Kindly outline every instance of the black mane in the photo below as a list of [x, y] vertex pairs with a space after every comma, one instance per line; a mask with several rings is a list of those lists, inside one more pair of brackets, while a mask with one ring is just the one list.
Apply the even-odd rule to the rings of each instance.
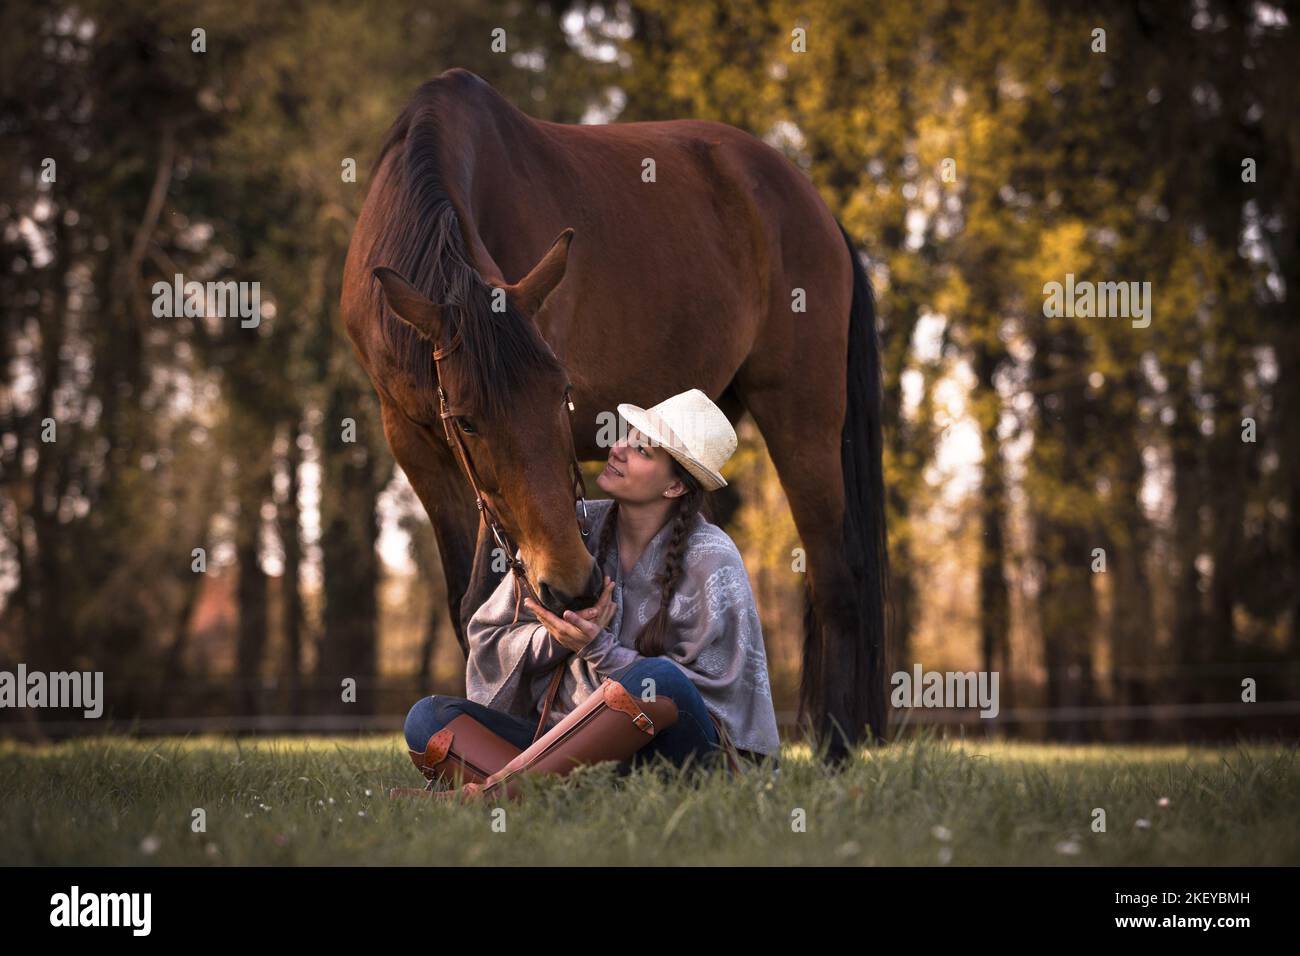
[[[393, 268], [433, 302], [443, 304], [450, 319], [447, 340], [458, 330], [463, 345], [442, 362], [442, 369], [455, 362], [463, 393], [448, 397], [459, 407], [490, 417], [507, 415], [514, 386], [530, 376], [563, 369], [533, 323], [507, 300], [506, 312], [492, 311], [492, 290], [469, 261], [463, 229], [441, 175], [437, 158], [440, 121], [436, 101], [426, 95], [423, 86], [389, 131], [374, 167], [377, 171], [392, 154], [390, 188], [379, 213], [379, 236], [371, 251], [370, 265]], [[422, 388], [427, 386], [431, 405], [436, 404], [431, 344], [390, 311], [376, 280], [372, 289], [385, 343], [400, 363], [412, 371]]]

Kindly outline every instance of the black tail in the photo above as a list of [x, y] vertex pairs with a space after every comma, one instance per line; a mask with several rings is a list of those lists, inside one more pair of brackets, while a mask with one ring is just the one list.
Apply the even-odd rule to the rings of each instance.
[[876, 742], [885, 740], [887, 707], [885, 690], [886, 606], [888, 590], [888, 566], [883, 469], [882, 415], [883, 395], [880, 357], [872, 288], [852, 240], [840, 225], [853, 264], [853, 287], [848, 345], [846, 415], [842, 433], [842, 471], [845, 493], [844, 531], [847, 557], [857, 586], [860, 603], [860, 644], [854, 673], [863, 689], [855, 715], [858, 729], [868, 723]]

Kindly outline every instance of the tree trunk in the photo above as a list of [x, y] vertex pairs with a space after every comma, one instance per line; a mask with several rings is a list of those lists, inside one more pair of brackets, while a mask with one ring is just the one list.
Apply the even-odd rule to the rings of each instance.
[[995, 376], [1000, 357], [982, 342], [975, 350], [973, 366], [978, 382], [975, 401], [981, 434], [983, 460], [979, 506], [981, 531], [981, 545], [979, 559], [979, 623], [982, 669], [986, 672], [999, 671], [1000, 708], [1010, 708], [1008, 694], [1011, 676], [1010, 645], [1010, 607], [1009, 590], [1005, 574], [1005, 547], [1002, 521], [1006, 509], [1005, 474], [998, 429], [1002, 402], [995, 386]]
[[299, 445], [300, 429], [296, 416], [288, 427], [288, 437], [284, 466], [288, 480], [284, 498], [277, 508], [280, 541], [284, 558], [282, 585], [283, 629], [285, 641], [285, 680], [287, 688], [289, 713], [296, 715], [303, 713], [301, 692], [302, 664], [302, 635], [303, 605], [300, 581], [302, 550], [299, 496], [302, 451]]
[[1202, 549], [1200, 518], [1203, 490], [1200, 455], [1202, 442], [1196, 418], [1195, 406], [1184, 369], [1171, 367], [1169, 378], [1169, 399], [1174, 409], [1174, 419], [1170, 428], [1174, 497], [1172, 557], [1171, 561], [1173, 617], [1173, 659], [1177, 671], [1165, 691], [1182, 704], [1200, 702], [1200, 681], [1205, 660], [1203, 598], [1197, 561]]
[[264, 497], [261, 493], [261, 482], [250, 481], [242, 497], [236, 531], [236, 549], [238, 569], [238, 583], [237, 596], [239, 611], [236, 676], [237, 682], [237, 716], [254, 716], [261, 712], [259, 696], [262, 663], [266, 648], [268, 620], [267, 595], [267, 579], [261, 565], [260, 550], [261, 508]]
[[[332, 385], [323, 422], [322, 552], [324, 595], [324, 624], [318, 670], [321, 709], [327, 713], [366, 715], [375, 712], [374, 686], [378, 656], [378, 588], [381, 577], [376, 548], [378, 535], [377, 496], [383, 484], [373, 446], [374, 436], [366, 433], [369, 422], [359, 413], [363, 406], [361, 391], [346, 373]], [[356, 442], [344, 442], [342, 421], [347, 417], [356, 420]], [[344, 697], [344, 681], [350, 681], [354, 693]]]

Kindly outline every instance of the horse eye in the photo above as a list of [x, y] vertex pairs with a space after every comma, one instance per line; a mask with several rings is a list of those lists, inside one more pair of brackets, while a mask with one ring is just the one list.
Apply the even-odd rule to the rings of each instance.
[[477, 434], [476, 428], [471, 420], [462, 416], [459, 420], [461, 429], [467, 434]]

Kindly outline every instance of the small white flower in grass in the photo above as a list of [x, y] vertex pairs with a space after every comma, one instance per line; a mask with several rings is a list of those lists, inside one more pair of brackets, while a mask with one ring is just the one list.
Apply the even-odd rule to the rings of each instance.
[[1072, 856], [1081, 854], [1081, 845], [1074, 839], [1059, 841], [1055, 846], [1055, 852], [1062, 855], [1068, 855]]
[[324, 800], [318, 798], [317, 802], [318, 806], [322, 806], [322, 808], [325, 804]]
[[366, 817], [367, 815], [365, 811], [364, 810], [360, 810], [356, 812], [359, 817]]
[[931, 831], [932, 835], [937, 839], [944, 842], [950, 841], [952, 837], [952, 831], [941, 825], [935, 825]]
[[264, 803], [259, 804], [259, 806], [263, 811], [270, 811], [271, 807]]
[[368, 788], [364, 790], [365, 796], [369, 797], [372, 796], [372, 790]]
[[252, 813], [250, 812], [244, 814], [244, 818], [247, 819], [252, 817]]
[[946, 865], [951, 862], [953, 855], [952, 847], [944, 846], [939, 849], [937, 854], [938, 862], [942, 865]]
[[1157, 800], [1157, 806], [1162, 808], [1166, 808], [1170, 805], [1170, 801], [1168, 797], [1162, 796]]
[[1140, 818], [1135, 821], [1135, 827], [1139, 829], [1149, 829], [1151, 826], [1151, 821], [1144, 818]]
[[334, 798], [330, 797], [329, 799], [328, 797], [328, 803], [332, 806], [335, 802]]
[[149, 834], [142, 839], [139, 848], [140, 852], [146, 856], [150, 856], [156, 853], [161, 845], [161, 840], [157, 835]]

